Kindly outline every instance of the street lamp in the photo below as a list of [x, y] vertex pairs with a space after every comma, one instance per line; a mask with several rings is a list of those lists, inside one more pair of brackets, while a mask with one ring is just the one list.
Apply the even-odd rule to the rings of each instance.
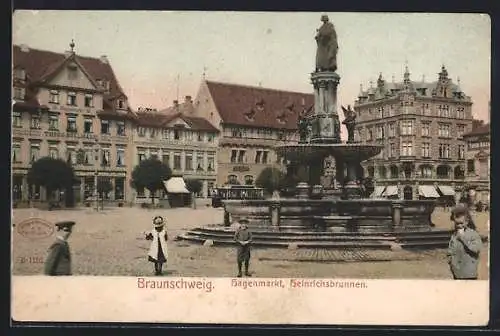
[[95, 143], [93, 147], [95, 155], [94, 158], [94, 195], [96, 203], [96, 211], [100, 210], [99, 209], [98, 196], [97, 181], [98, 183], [98, 166], [99, 160], [100, 146], [98, 138], [96, 136], [95, 141]]

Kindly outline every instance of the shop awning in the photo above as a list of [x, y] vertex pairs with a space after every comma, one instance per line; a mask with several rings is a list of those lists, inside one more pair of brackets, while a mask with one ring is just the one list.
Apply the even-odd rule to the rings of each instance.
[[187, 189], [184, 181], [182, 177], [172, 177], [167, 181], [163, 181], [165, 188], [168, 193], [190, 193]]
[[434, 186], [422, 185], [423, 186], [418, 186], [419, 195], [428, 198], [439, 198], [440, 196]]
[[396, 186], [387, 186], [385, 190], [382, 195], [382, 196], [386, 196], [386, 197], [398, 195], [398, 187]]
[[452, 187], [448, 186], [439, 185], [438, 187], [442, 194], [446, 196], [455, 196], [455, 191]]
[[370, 197], [372, 198], [381, 197], [381, 196], [384, 191], [386, 187], [384, 186], [376, 186], [373, 193], [372, 193]]

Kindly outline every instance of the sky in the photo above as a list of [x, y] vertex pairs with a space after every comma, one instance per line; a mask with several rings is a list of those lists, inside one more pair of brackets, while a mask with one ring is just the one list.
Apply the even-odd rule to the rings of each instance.
[[[161, 109], [171, 106], [174, 99], [183, 100], [186, 95], [196, 96], [203, 74], [209, 80], [309, 93], [314, 93], [309, 77], [315, 66], [316, 43], [314, 37], [321, 24], [321, 12], [197, 12], [133, 11], [16, 11], [13, 17], [13, 44], [27, 44], [31, 48], [63, 52], [69, 49], [70, 42], [74, 38], [76, 54], [95, 57], [106, 55], [133, 108], [146, 107]], [[407, 63], [413, 80], [436, 81], [443, 63], [455, 83], [459, 77], [462, 90], [473, 99], [473, 117], [487, 120], [490, 96], [491, 32], [490, 17], [486, 14], [380, 13], [326, 13], [336, 28], [339, 46], [337, 72], [341, 77], [338, 93], [339, 105], [353, 104], [361, 85], [366, 89], [372, 80], [375, 85], [380, 72], [387, 81], [401, 81]]]

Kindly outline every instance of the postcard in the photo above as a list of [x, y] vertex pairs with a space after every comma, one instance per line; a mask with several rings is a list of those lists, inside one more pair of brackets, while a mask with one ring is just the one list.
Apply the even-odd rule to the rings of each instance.
[[489, 318], [490, 105], [490, 18], [487, 14], [389, 13], [86, 11], [22, 11], [13, 13], [12, 151], [12, 320], [20, 322], [142, 322], [171, 323], [485, 326]]

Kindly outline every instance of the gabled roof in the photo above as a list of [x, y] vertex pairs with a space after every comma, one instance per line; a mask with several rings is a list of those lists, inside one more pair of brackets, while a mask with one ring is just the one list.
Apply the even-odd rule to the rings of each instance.
[[278, 129], [297, 129], [298, 116], [305, 110], [310, 110], [314, 103], [314, 95], [312, 94], [284, 91], [273, 89], [233, 84], [210, 81], [206, 81], [210, 94], [219, 113], [223, 123], [227, 124], [254, 127], [262, 127]]
[[168, 123], [173, 120], [179, 118], [189, 125], [190, 129], [197, 131], [218, 132], [218, 129], [212, 125], [209, 121], [203, 118], [198, 117], [188, 116], [184, 114], [179, 112], [175, 113], [168, 113], [152, 111], [148, 111], [146, 112], [136, 112], [135, 115], [136, 116], [135, 120], [137, 125], [145, 127], [162, 128], [167, 128]]
[[[30, 101], [34, 103], [32, 95], [36, 95], [36, 87], [40, 82], [54, 74], [67, 60], [68, 56], [62, 53], [58, 53], [50, 51], [29, 48], [23, 51], [21, 46], [13, 45], [13, 67], [25, 69], [26, 76], [26, 82], [25, 87], [30, 88], [26, 90], [26, 101]], [[112, 68], [108, 61], [104, 62], [99, 58], [81, 56], [75, 53], [74, 59], [94, 83], [98, 80], [105, 80], [109, 82], [109, 92], [104, 93], [104, 110], [116, 111], [112, 100], [118, 96], [126, 96], [120, 86]]]

